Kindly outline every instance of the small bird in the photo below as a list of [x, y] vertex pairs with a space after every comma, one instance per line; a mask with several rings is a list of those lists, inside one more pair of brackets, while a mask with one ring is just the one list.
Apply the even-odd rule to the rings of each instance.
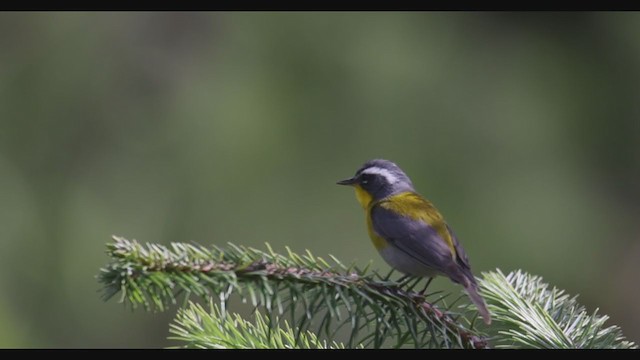
[[375, 159], [367, 162], [358, 170], [352, 178], [338, 181], [338, 185], [349, 185], [354, 187], [357, 199], [365, 211], [369, 235], [374, 245], [384, 260], [392, 267], [408, 275], [427, 277], [438, 275], [444, 275], [464, 287], [473, 303], [476, 305], [486, 324], [490, 324], [491, 318], [483, 298], [479, 295], [476, 281], [472, 273], [467, 255], [453, 232], [435, 206], [416, 192], [410, 179], [394, 162], [381, 159]]

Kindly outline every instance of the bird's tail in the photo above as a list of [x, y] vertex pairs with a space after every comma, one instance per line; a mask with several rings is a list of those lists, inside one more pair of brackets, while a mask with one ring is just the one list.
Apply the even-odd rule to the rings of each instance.
[[485, 323], [485, 324], [489, 325], [491, 322], [491, 316], [486, 306], [484, 299], [479, 295], [478, 290], [477, 284], [473, 278], [469, 279], [467, 277], [466, 281], [465, 288], [472, 302], [475, 304]]

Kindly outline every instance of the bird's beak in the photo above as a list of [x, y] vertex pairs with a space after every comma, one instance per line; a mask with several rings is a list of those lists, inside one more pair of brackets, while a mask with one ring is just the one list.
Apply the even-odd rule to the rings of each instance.
[[345, 179], [337, 182], [338, 185], [352, 185], [356, 183], [356, 179], [354, 178], [348, 178], [350, 179]]

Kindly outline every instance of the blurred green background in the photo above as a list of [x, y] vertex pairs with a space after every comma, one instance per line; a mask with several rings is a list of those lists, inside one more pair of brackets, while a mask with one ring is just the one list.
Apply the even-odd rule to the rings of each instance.
[[[132, 312], [116, 301], [102, 302], [95, 276], [106, 261], [105, 244], [113, 233], [144, 242], [196, 241], [203, 244], [232, 242], [259, 247], [267, 241], [280, 251], [286, 246], [364, 264], [373, 259], [375, 267], [388, 269], [368, 241], [362, 212], [351, 190], [337, 186], [334, 181], [350, 176], [367, 159], [382, 157], [395, 161], [411, 176], [418, 189], [439, 207], [467, 250], [475, 271], [524, 269], [575, 295], [592, 311], [598, 307], [633, 340], [640, 341], [640, 289], [637, 278], [640, 258], [640, 181], [640, 14], [634, 13], [216, 13], [1, 13], [0, 23], [0, 347], [167, 347], [168, 324], [174, 313]], [[438, 289], [461, 291], [444, 278], [431, 285]]]

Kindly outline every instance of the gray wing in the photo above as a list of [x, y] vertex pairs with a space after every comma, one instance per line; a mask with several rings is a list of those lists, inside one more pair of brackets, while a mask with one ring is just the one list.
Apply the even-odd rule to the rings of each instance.
[[[461, 272], [459, 266], [453, 259], [451, 251], [446, 243], [437, 233], [435, 229], [428, 224], [420, 220], [415, 220], [403, 216], [379, 206], [375, 206], [371, 211], [373, 230], [379, 235], [388, 241], [390, 245], [412, 257], [429, 268], [445, 274], [451, 278], [454, 282], [463, 282], [464, 275]], [[458, 249], [458, 243], [455, 239], [456, 249]], [[461, 256], [467, 257], [462, 252]]]
[[462, 271], [466, 276], [468, 278], [475, 284], [476, 282], [472, 272], [471, 271], [470, 263], [467, 255], [463, 248], [460, 244], [455, 234], [451, 228], [447, 224], [447, 228], [452, 237], [454, 246], [456, 250], [457, 258], [457, 262], [460, 266]]

